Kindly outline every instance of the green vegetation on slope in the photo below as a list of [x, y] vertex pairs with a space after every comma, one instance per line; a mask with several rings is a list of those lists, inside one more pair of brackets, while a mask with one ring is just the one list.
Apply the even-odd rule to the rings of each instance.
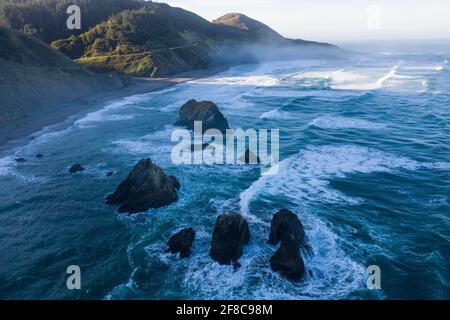
[[[243, 45], [260, 44], [270, 44], [276, 46], [293, 45], [292, 40], [286, 39], [262, 23], [239, 14], [230, 14], [216, 20], [212, 23], [191, 12], [161, 3], [149, 2], [137, 9], [124, 11], [113, 16], [82, 34], [53, 42], [51, 46], [75, 60], [79, 63], [95, 71], [104, 71], [113, 70], [127, 75], [152, 77], [169, 75], [190, 70], [215, 66], [226, 60], [233, 60], [226, 56], [232, 56], [235, 52], [236, 47]], [[218, 49], [228, 47], [228, 50], [221, 50], [219, 59]]]
[[102, 91], [124, 86], [120, 78], [109, 75], [96, 75], [75, 64], [68, 58], [37, 39], [32, 38], [20, 32], [0, 27], [0, 124], [16, 119], [25, 117], [36, 111], [43, 110], [56, 104], [92, 95]]
[[[143, 0], [0, 0], [0, 26], [8, 27], [38, 38], [47, 43], [74, 35], [81, 34], [97, 24], [107, 19], [112, 15], [128, 9], [137, 9], [143, 5]], [[66, 26], [67, 15], [66, 10], [71, 5], [76, 5], [80, 6], [82, 14], [82, 30], [68, 30]]]
[[[225, 64], [255, 61], [255, 53], [277, 53], [272, 49], [285, 46], [308, 45], [325, 45], [307, 41], [286, 39], [269, 27], [260, 22], [241, 14], [228, 14], [210, 22], [191, 12], [162, 3], [139, 0], [4, 0], [5, 4], [0, 4], [0, 24], [26, 32], [45, 41], [50, 41], [53, 48], [73, 59], [78, 63], [96, 72], [106, 72], [115, 71], [126, 75], [150, 77], [166, 76], [196, 69], [203, 69]], [[71, 4], [77, 4], [81, 7], [83, 32], [66, 30], [66, 8]]]
[[237, 39], [246, 40], [246, 34], [236, 29], [211, 23], [192, 13], [179, 8], [174, 8], [164, 4], [150, 2], [138, 9], [124, 11], [97, 25], [79, 36], [72, 36], [67, 39], [53, 42], [52, 47], [74, 59], [79, 63], [87, 66], [94, 70], [114, 70], [121, 73], [137, 76], [162, 76], [195, 69], [212, 67], [213, 61], [210, 50], [216, 42], [229, 39]]

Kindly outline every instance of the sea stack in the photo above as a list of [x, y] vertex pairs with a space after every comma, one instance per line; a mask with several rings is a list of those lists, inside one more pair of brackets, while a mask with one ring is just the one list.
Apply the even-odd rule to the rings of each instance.
[[185, 228], [175, 234], [169, 239], [168, 244], [168, 250], [172, 253], [180, 253], [180, 258], [188, 258], [191, 254], [191, 249], [196, 233], [194, 229], [190, 228]]
[[152, 163], [151, 159], [147, 158], [141, 160], [137, 163], [124, 181], [120, 183], [116, 190], [106, 198], [106, 204], [113, 205], [120, 205], [118, 211], [122, 213], [125, 212], [130, 214], [134, 213], [143, 212], [151, 208], [158, 208], [166, 206], [177, 200], [178, 198], [177, 190], [180, 188], [180, 184], [176, 177], [172, 176], [167, 176], [160, 167]]
[[176, 124], [186, 126], [188, 129], [193, 130], [195, 121], [201, 121], [203, 131], [210, 129], [216, 129], [220, 131], [225, 134], [227, 129], [229, 129], [228, 121], [223, 115], [215, 104], [209, 101], [201, 101], [199, 102], [194, 99], [190, 100], [181, 107], [179, 113], [179, 119]]
[[248, 244], [250, 239], [250, 233], [247, 221], [239, 214], [230, 213], [232, 214], [222, 214], [217, 217], [212, 239], [212, 244], [210, 252], [211, 257], [220, 264], [230, 265], [231, 264], [238, 266], [237, 260], [243, 255], [243, 246]]
[[305, 272], [304, 262], [300, 254], [300, 248], [308, 252], [311, 248], [306, 244], [304, 228], [297, 215], [288, 210], [284, 209], [275, 214], [272, 219], [269, 237], [269, 244], [275, 245], [281, 242], [279, 249], [276, 252], [270, 259], [270, 264], [273, 271], [278, 272], [290, 280], [297, 281], [301, 280]]

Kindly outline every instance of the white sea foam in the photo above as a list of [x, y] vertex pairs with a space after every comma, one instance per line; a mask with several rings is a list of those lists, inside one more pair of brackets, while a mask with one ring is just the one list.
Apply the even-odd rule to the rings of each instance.
[[382, 129], [386, 127], [384, 124], [370, 122], [366, 120], [361, 119], [344, 117], [328, 115], [326, 115], [315, 119], [309, 123], [309, 126], [314, 126], [325, 129], [344, 129], [348, 128], [361, 129]]
[[181, 107], [183, 104], [187, 102], [187, 100], [178, 100], [177, 102], [169, 104], [161, 108], [160, 111], [165, 112], [169, 112], [178, 111]]
[[[365, 74], [356, 72], [344, 72], [337, 77], [333, 77], [330, 87], [333, 89], [342, 90], [376, 90], [382, 88], [384, 83], [392, 77], [394, 76], [399, 66], [393, 66], [387, 73], [381, 77], [375, 80], [371, 78], [370, 73]], [[368, 71], [373, 71], [372, 69]]]
[[274, 109], [264, 113], [259, 117], [262, 119], [291, 119], [292, 117], [292, 115], [287, 112], [283, 112], [278, 109]]
[[14, 160], [12, 156], [8, 156], [0, 159], [0, 176], [3, 176], [10, 175], [13, 173], [14, 169]]
[[406, 66], [402, 69], [407, 70], [412, 70], [420, 72], [425, 72], [429, 73], [433, 71], [442, 71], [445, 65], [445, 63], [443, 63], [439, 65], [422, 65], [410, 66]]
[[346, 145], [348, 146], [332, 146], [310, 147], [280, 162], [279, 173], [273, 176], [262, 176], [240, 195], [240, 201], [241, 213], [253, 221], [261, 222], [260, 218], [253, 215], [250, 211], [250, 204], [259, 194], [274, 197], [283, 197], [295, 203], [301, 203], [305, 201], [317, 201], [327, 203], [339, 203], [358, 204], [362, 200], [349, 197], [342, 193], [329, 187], [329, 181], [336, 177], [343, 178], [350, 174], [380, 172], [390, 172], [397, 169], [413, 170], [422, 169], [445, 169], [450, 167], [450, 163], [422, 163], [403, 157], [397, 156], [364, 147]]
[[111, 103], [99, 110], [89, 113], [84, 117], [74, 122], [74, 124], [80, 127], [85, 127], [89, 125], [97, 122], [110, 121], [117, 121], [128, 120], [132, 119], [135, 115], [121, 115], [107, 114], [124, 107], [133, 103], [134, 103], [135, 99], [134, 101], [131, 96], [126, 99], [123, 99], [119, 101]]
[[269, 87], [278, 85], [281, 82], [277, 78], [269, 76], [264, 75], [256, 76], [238, 77], [228, 77], [214, 78], [216, 77], [203, 79], [193, 81], [193, 83], [210, 84], [228, 85], [235, 86], [233, 85], [240, 86], [250, 86]]
[[[384, 69], [376, 68], [361, 68], [355, 69], [354, 67], [348, 70], [343, 68], [331, 70], [319, 70], [304, 72], [291, 77], [295, 79], [301, 79], [308, 86], [312, 84], [317, 84], [318, 78], [328, 82], [330, 88], [337, 90], [374, 90], [382, 88], [384, 83], [392, 77], [394, 76], [399, 66], [393, 66], [389, 71], [380, 77], [380, 73]], [[316, 81], [310, 82], [316, 78]]]
[[[268, 229], [270, 217], [257, 216], [250, 211], [250, 203], [259, 195], [266, 197], [287, 198], [291, 202], [303, 208], [305, 201], [318, 201], [328, 203], [342, 202], [350, 204], [359, 204], [358, 199], [354, 199], [330, 188], [329, 180], [335, 177], [343, 178], [351, 174], [379, 172], [392, 172], [396, 170], [441, 169], [446, 170], [450, 167], [450, 163], [423, 163], [369, 148], [354, 146], [324, 146], [320, 147], [310, 147], [281, 162], [279, 173], [275, 176], [262, 176], [240, 195], [241, 213], [252, 222]], [[262, 277], [255, 276], [260, 282], [256, 291], [252, 291], [252, 297], [277, 299], [328, 298], [344, 298], [346, 293], [363, 287], [366, 276], [365, 268], [344, 253], [337, 242], [338, 237], [327, 224], [314, 214], [303, 209], [300, 217], [304, 223], [309, 243], [315, 254], [304, 262], [312, 274], [307, 280], [295, 287], [259, 264], [263, 264], [262, 260], [269, 255], [263, 247], [251, 246], [242, 257], [244, 275], [235, 275], [221, 269], [214, 269], [214, 265], [206, 266], [189, 280], [191, 285], [203, 275], [209, 280], [205, 284], [212, 292], [214, 280], [226, 278], [225, 290], [230, 290], [223, 295], [224, 298], [233, 291], [239, 291], [239, 281], [243, 281], [251, 270]], [[216, 292], [217, 296], [222, 297], [221, 292]]]
[[313, 78], [320, 79], [330, 79], [344, 71], [344, 69], [340, 69], [336, 70], [317, 70], [302, 72], [296, 74], [290, 75], [290, 78], [297, 79]]
[[157, 91], [125, 97], [117, 101], [112, 102], [106, 105], [99, 110], [89, 113], [84, 117], [74, 122], [76, 126], [77, 125], [80, 127], [87, 127], [92, 124], [97, 122], [114, 121], [124, 121], [131, 120], [136, 116], [132, 114], [119, 115], [121, 114], [114, 114], [115, 111], [122, 109], [128, 106], [134, 105], [137, 103], [147, 100], [156, 95], [161, 95], [172, 92], [179, 88], [175, 86], [164, 90]]
[[394, 76], [398, 68], [398, 66], [394, 66], [388, 73], [379, 79], [377, 80], [376, 84], [380, 87], [382, 86], [384, 82], [391, 78], [393, 76]]
[[166, 125], [164, 129], [133, 139], [122, 139], [114, 141], [112, 144], [116, 146], [115, 151], [136, 154], [153, 154], [156, 156], [160, 156], [165, 155], [169, 156], [172, 149], [171, 140], [171, 135], [175, 127], [171, 125]]
[[365, 276], [365, 269], [346, 255], [337, 244], [337, 237], [325, 223], [315, 216], [305, 212], [299, 217], [305, 223], [305, 230], [308, 241], [314, 252], [313, 256], [305, 258], [305, 262], [308, 272], [307, 280], [300, 283], [292, 283], [270, 269], [268, 259], [274, 252], [276, 248], [267, 244], [265, 240], [269, 227], [254, 229], [254, 226], [250, 226], [252, 237], [250, 244], [244, 248], [244, 253], [239, 261], [242, 266], [235, 271], [232, 266], [222, 266], [212, 260], [207, 253], [210, 245], [210, 234], [203, 232], [196, 239], [197, 249], [190, 258], [191, 261], [187, 269], [183, 281], [183, 285], [194, 298], [221, 299], [334, 299], [345, 297], [348, 293], [363, 287]]
[[15, 160], [15, 157], [11, 156], [7, 156], [0, 159], [0, 177], [7, 177], [7, 176], [15, 178], [20, 182], [25, 183], [36, 183], [44, 181], [42, 178], [38, 178], [36, 175], [32, 174], [25, 173], [21, 170], [18, 170], [17, 166], [26, 166], [28, 163], [22, 163], [18, 164]]

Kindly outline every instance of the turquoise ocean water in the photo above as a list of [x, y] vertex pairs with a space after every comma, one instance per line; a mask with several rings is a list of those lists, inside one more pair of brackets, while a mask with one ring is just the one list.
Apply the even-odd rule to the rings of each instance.
[[[248, 299], [450, 299], [450, 79], [449, 54], [443, 52], [403, 54], [385, 52], [339, 60], [303, 60], [237, 66], [212, 77], [181, 84], [163, 91], [130, 97], [109, 103], [100, 110], [75, 118], [69, 127], [46, 129], [27, 145], [11, 151], [0, 159], [0, 299], [42, 299]], [[234, 128], [280, 129], [280, 170], [276, 176], [261, 176], [258, 167], [242, 165], [173, 165], [170, 159], [173, 144], [170, 139], [180, 106], [191, 98], [214, 101]], [[127, 174], [133, 165], [143, 157], [149, 157], [168, 173], [177, 176], [181, 183], [180, 200], [167, 207], [128, 217], [117, 214], [115, 208], [104, 205], [103, 200]], [[310, 275], [301, 283], [292, 283], [271, 271], [268, 261], [276, 249], [267, 244], [270, 221], [274, 211], [286, 207], [297, 213], [304, 225], [314, 255], [304, 260]], [[252, 238], [240, 261], [242, 267], [237, 270], [216, 264], [208, 255], [213, 227], [218, 214], [229, 211], [242, 213], [249, 220]], [[198, 231], [191, 258], [183, 260], [164, 252], [167, 240], [172, 233], [189, 225]], [[82, 272], [82, 290], [69, 291], [66, 287], [66, 267], [79, 264]], [[380, 265], [382, 290], [371, 291], [366, 288], [367, 266]], [[70, 176], [68, 169], [73, 163], [82, 163], [86, 171]], [[28, 162], [16, 163], [14, 157], [24, 157]], [[41, 160], [34, 157], [37, 153], [45, 155]]]

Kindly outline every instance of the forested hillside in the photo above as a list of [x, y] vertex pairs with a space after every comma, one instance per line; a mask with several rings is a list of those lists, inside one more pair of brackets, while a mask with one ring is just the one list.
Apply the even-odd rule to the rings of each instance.
[[[294, 47], [298, 52], [302, 47], [319, 46], [323, 49], [331, 45], [308, 41], [287, 39], [266, 25], [239, 13], [227, 14], [211, 22], [191, 12], [162, 3], [139, 0], [2, 0], [0, 7], [0, 25], [21, 31], [46, 42], [54, 48], [89, 69], [101, 73], [114, 71], [128, 75], [144, 77], [155, 77], [172, 75], [181, 72], [214, 67], [224, 64], [243, 63], [256, 60], [254, 54], [272, 53], [275, 59], [279, 57], [279, 48]], [[80, 5], [82, 30], [70, 30], [66, 27], [67, 7], [73, 4]]]
[[[74, 34], [80, 34], [99, 23], [107, 19], [112, 15], [128, 9], [136, 9], [142, 6], [144, 2], [143, 0], [0, 0], [0, 26], [8, 27], [17, 30], [22, 31], [29, 35], [37, 37], [47, 43], [60, 39], [66, 38]], [[67, 15], [66, 10], [71, 5], [76, 5], [80, 6], [82, 14], [82, 30], [67, 30], [66, 25]]]
[[[129, 75], [150, 77], [170, 75], [181, 72], [212, 67], [224, 62], [240, 62], [239, 52], [242, 48], [258, 44], [274, 47], [289, 46], [296, 46], [293, 41], [283, 37], [262, 23], [240, 14], [225, 15], [212, 23], [191, 12], [162, 3], [148, 2], [140, 8], [121, 12], [78, 36], [72, 36], [66, 39], [52, 42], [52, 47], [93, 70], [102, 72], [114, 70], [120, 73]], [[327, 44], [310, 42], [305, 43], [323, 46]]]

